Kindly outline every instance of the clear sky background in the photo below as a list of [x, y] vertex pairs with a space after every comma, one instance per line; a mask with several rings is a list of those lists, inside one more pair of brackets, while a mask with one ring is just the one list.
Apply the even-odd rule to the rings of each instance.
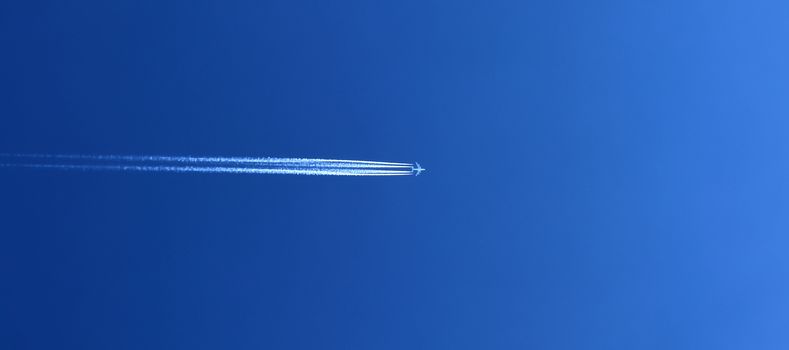
[[0, 349], [785, 349], [789, 344], [789, 184], [789, 3], [782, 1], [265, 1], [30, 1], [0, 3], [0, 153], [46, 153], [317, 157], [419, 162], [429, 170], [417, 178], [372, 178], [76, 172], [0, 169]]

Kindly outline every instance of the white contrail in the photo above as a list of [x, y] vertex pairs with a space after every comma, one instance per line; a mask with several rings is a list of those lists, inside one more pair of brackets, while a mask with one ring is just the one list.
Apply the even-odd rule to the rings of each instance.
[[23, 163], [19, 164], [0, 164], [1, 167], [43, 168], [48, 169], [75, 170], [131, 171], [138, 172], [164, 172], [187, 173], [222, 173], [245, 174], [281, 174], [304, 175], [323, 175], [346, 176], [405, 176], [412, 175], [412, 171], [393, 171], [358, 169], [288, 169], [264, 168], [229, 167], [211, 166], [156, 166], [120, 165], [86, 165], [64, 164], [32, 164]]
[[251, 165], [258, 164], [274, 164], [286, 166], [291, 165], [307, 165], [313, 167], [339, 167], [352, 168], [356, 167], [363, 168], [399, 168], [410, 169], [413, 165], [409, 163], [402, 163], [356, 160], [327, 159], [313, 158], [283, 158], [265, 157], [261, 158], [243, 157], [204, 157], [182, 156], [149, 156], [127, 155], [83, 155], [75, 154], [71, 155], [63, 154], [0, 154], [0, 157], [23, 158], [38, 158], [61, 159], [83, 160], [94, 161], [108, 161], [117, 162], [121, 161], [142, 162], [166, 162], [189, 163], [247, 164]]
[[203, 173], [264, 174], [319, 175], [344, 176], [405, 176], [418, 174], [422, 169], [408, 163], [379, 162], [375, 161], [299, 158], [271, 158], [160, 156], [114, 155], [23, 154], [0, 154], [0, 167], [13, 167], [70, 170], [95, 170], [118, 171], [152, 172]]

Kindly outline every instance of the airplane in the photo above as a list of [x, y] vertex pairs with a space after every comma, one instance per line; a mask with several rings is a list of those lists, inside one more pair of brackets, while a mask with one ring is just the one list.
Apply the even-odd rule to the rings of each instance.
[[415, 176], [418, 176], [422, 171], [427, 170], [423, 168], [418, 164], [420, 163], [415, 163], [415, 166], [412, 166], [412, 172], [415, 172]]

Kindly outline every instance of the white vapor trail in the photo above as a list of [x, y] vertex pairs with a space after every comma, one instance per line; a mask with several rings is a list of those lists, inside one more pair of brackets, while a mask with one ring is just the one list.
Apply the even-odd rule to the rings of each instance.
[[317, 167], [336, 167], [340, 166], [348, 168], [354, 167], [365, 168], [405, 168], [409, 169], [414, 165], [410, 163], [402, 163], [358, 160], [324, 159], [314, 158], [283, 158], [265, 157], [261, 158], [245, 157], [204, 157], [182, 156], [148, 156], [126, 155], [76, 155], [54, 154], [0, 154], [0, 158], [6, 157], [19, 158], [38, 158], [61, 159], [83, 160], [92, 161], [106, 161], [115, 162], [119, 161], [144, 162], [200, 163], [234, 164], [271, 164], [284, 165], [288, 164], [297, 165], [307, 165]]
[[278, 169], [210, 166], [208, 167], [192, 166], [146, 166], [124, 165], [83, 165], [61, 164], [0, 164], [0, 167], [46, 168], [52, 169], [71, 170], [96, 170], [119, 171], [152, 172], [199, 173], [224, 173], [247, 174], [281, 174], [304, 175], [324, 175], [347, 176], [405, 176], [412, 175], [412, 171], [390, 171], [358, 169], [360, 170], [350, 169]]
[[21, 154], [0, 154], [0, 167], [95, 171], [167, 172], [180, 173], [221, 173], [244, 174], [281, 174], [304, 175], [355, 176], [406, 176], [418, 174], [415, 170], [422, 171], [410, 163], [402, 163], [354, 160], [294, 158], [210, 157], [164, 156], [108, 155]]

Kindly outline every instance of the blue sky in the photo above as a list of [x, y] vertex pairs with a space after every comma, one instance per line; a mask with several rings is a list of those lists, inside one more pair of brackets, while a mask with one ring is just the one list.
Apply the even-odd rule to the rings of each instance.
[[101, 173], [3, 169], [0, 174], [0, 344], [4, 348], [158, 349], [232, 348], [329, 349], [480, 349], [785, 348], [789, 341], [783, 326], [789, 322], [787, 239], [788, 80], [786, 3], [775, 1], [554, 2], [490, 1], [307, 2], [303, 1], [169, 1], [30, 1], [0, 4], [0, 153], [131, 154], [312, 157], [418, 162], [429, 170], [419, 177], [374, 179], [309, 177]]

